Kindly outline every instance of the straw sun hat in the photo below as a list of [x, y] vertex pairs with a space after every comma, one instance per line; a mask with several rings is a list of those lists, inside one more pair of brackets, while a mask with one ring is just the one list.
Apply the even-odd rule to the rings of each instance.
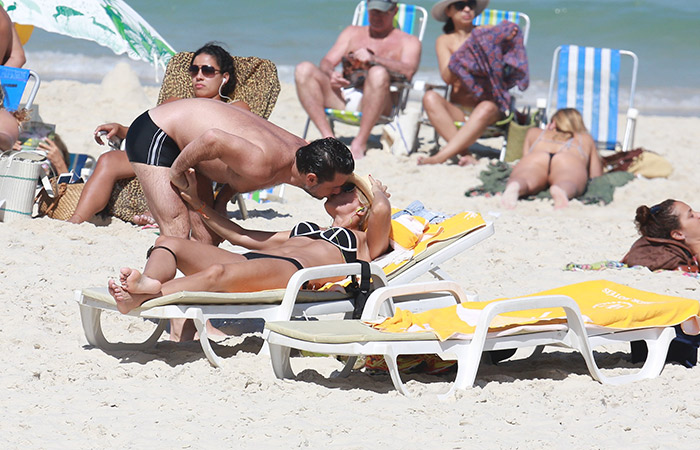
[[[448, 7], [460, 0], [441, 0], [434, 5], [431, 10], [431, 16], [438, 21], [442, 22], [446, 22], [448, 18], [445, 12]], [[475, 16], [481, 14], [488, 4], [490, 0], [476, 0], [476, 6], [474, 9]]]
[[361, 191], [371, 204], [373, 203], [374, 197], [372, 190], [372, 186], [368, 178], [352, 173], [346, 181], [353, 184]]

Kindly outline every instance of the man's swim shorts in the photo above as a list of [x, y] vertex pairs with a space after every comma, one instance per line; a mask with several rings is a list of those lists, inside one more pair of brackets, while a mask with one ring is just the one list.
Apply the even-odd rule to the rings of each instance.
[[171, 138], [152, 121], [147, 110], [133, 121], [129, 129], [126, 139], [126, 152], [130, 162], [136, 162], [154, 166], [171, 167], [173, 163], [179, 154], [180, 150], [174, 140]]

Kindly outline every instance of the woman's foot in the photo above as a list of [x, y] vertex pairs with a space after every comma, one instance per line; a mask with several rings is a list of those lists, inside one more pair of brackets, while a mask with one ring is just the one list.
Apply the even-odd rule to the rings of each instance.
[[519, 197], [520, 186], [518, 182], [511, 182], [507, 184], [507, 185], [505, 190], [502, 195], [501, 200], [501, 205], [508, 209], [513, 209], [516, 207], [517, 201]]
[[471, 153], [467, 153], [459, 158], [458, 165], [461, 166], [475, 165], [479, 162], [478, 161]]
[[561, 209], [567, 207], [569, 202], [569, 199], [565, 190], [558, 186], [554, 185], [550, 187], [549, 191], [554, 201], [554, 209]]
[[136, 225], [142, 226], [155, 224], [155, 220], [150, 213], [151, 212], [146, 212], [146, 213], [138, 215], [134, 215], [132, 219], [132, 223]]
[[138, 270], [124, 267], [120, 269], [120, 283], [124, 290], [125, 290], [132, 294], [148, 294], [155, 295], [160, 293], [162, 286], [161, 282], [157, 280], [141, 274]]
[[121, 286], [111, 279], [108, 282], [108, 290], [110, 294], [115, 300], [117, 304], [117, 308], [123, 315], [138, 307], [147, 300], [154, 297], [153, 295], [141, 294], [132, 294], [128, 292]]

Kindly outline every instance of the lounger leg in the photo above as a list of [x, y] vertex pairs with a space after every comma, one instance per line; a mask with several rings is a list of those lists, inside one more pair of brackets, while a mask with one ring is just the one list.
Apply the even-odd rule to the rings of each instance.
[[357, 360], [357, 356], [350, 356], [347, 360], [342, 370], [338, 371], [333, 371], [331, 375], [332, 378], [347, 378], [352, 370]]
[[640, 370], [636, 375], [635, 379], [648, 379], [657, 377], [663, 369], [666, 359], [670, 343], [676, 336], [674, 328], [666, 326], [656, 339], [651, 339], [645, 340], [648, 350], [646, 361]]
[[211, 345], [206, 328], [207, 319], [200, 313], [193, 320], [193, 321], [198, 332], [201, 346], [207, 358], [212, 366], [219, 368], [222, 366], [222, 360], [214, 351]]
[[275, 344], [269, 344], [269, 348], [273, 370], [277, 378], [284, 379], [292, 379], [296, 377], [291, 367], [290, 356], [291, 349], [292, 348]]
[[126, 343], [120, 342], [116, 343], [110, 342], [106, 339], [101, 328], [101, 314], [102, 310], [85, 305], [79, 304], [82, 325], [87, 340], [89, 344], [105, 350], [135, 350], [148, 348], [154, 346], [164, 331], [166, 324], [166, 320], [160, 320], [156, 328], [149, 338], [141, 343]]
[[449, 391], [443, 394], [438, 395], [439, 400], [446, 400], [453, 396], [457, 389], [465, 390], [473, 386], [478, 370], [483, 352], [484, 341], [473, 342], [465, 348], [457, 348], [453, 349], [457, 357], [457, 373], [454, 381]]
[[383, 355], [388, 368], [393, 383], [397, 391], [403, 395], [408, 397], [412, 397], [412, 394], [408, 390], [403, 382], [402, 382], [397, 362], [398, 355], [392, 354], [385, 354]]

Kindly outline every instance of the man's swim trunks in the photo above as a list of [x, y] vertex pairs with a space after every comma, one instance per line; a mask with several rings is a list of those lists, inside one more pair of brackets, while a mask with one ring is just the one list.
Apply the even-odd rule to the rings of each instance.
[[126, 152], [130, 162], [136, 162], [154, 166], [171, 167], [173, 163], [181, 151], [172, 139], [151, 120], [148, 110], [134, 120], [129, 129], [126, 140]]

